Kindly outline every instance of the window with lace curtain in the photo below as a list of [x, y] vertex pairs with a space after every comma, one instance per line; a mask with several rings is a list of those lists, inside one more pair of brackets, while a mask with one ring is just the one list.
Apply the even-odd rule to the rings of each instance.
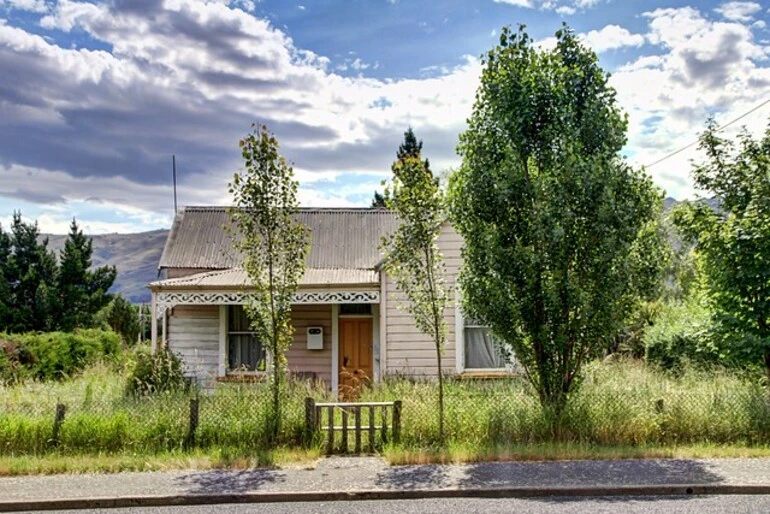
[[267, 361], [265, 348], [251, 328], [249, 320], [242, 306], [238, 305], [229, 305], [228, 310], [228, 335], [227, 339], [228, 355], [228, 370], [238, 372], [265, 372], [267, 367]]
[[463, 322], [458, 325], [458, 365], [459, 371], [513, 371], [515, 364], [514, 359], [505, 354], [499, 344], [492, 335], [489, 328], [468, 317], [464, 317], [458, 308], [458, 314]]

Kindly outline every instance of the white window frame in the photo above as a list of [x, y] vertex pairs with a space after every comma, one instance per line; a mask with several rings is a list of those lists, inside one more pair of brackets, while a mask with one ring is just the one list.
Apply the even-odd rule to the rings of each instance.
[[220, 311], [224, 313], [223, 328], [224, 326], [224, 345], [222, 359], [224, 367], [224, 374], [227, 376], [261, 376], [266, 375], [271, 372], [273, 361], [272, 354], [267, 346], [263, 344], [265, 351], [265, 371], [255, 370], [234, 370], [229, 368], [229, 355], [230, 335], [239, 335], [256, 334], [252, 331], [229, 331], [229, 313], [230, 307], [236, 307], [241, 305], [233, 304], [223, 306], [225, 307]]
[[515, 373], [516, 369], [515, 362], [509, 362], [507, 366], [502, 368], [467, 368], [465, 365], [465, 328], [489, 328], [485, 325], [470, 325], [466, 327], [465, 322], [465, 318], [462, 312], [459, 299], [455, 303], [455, 343], [456, 367], [458, 373], [476, 373], [480, 374], [487, 373]]

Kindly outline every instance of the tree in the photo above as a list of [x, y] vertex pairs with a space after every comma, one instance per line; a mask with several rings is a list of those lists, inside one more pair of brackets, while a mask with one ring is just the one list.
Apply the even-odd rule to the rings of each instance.
[[483, 72], [468, 130], [462, 135], [458, 150], [464, 161], [450, 183], [451, 218], [465, 241], [461, 277], [463, 308], [466, 314], [486, 325], [501, 344], [512, 351], [537, 391], [542, 405], [559, 418], [586, 361], [609, 347], [646, 285], [656, 283], [656, 263], [647, 261], [640, 249], [649, 239], [662, 198], [645, 173], [630, 168], [618, 154], [625, 142], [626, 119], [617, 106], [614, 93], [593, 52], [584, 47], [566, 25], [556, 33], [556, 47], [551, 51], [538, 50], [522, 27], [516, 32], [504, 27], [498, 45], [483, 58]]
[[96, 314], [94, 318], [95, 324], [103, 326], [121, 335], [125, 344], [131, 345], [136, 343], [139, 337], [140, 329], [139, 308], [132, 304], [121, 295], [118, 294], [113, 297], [111, 301]]
[[8, 243], [4, 266], [4, 276], [8, 293], [6, 303], [7, 315], [0, 330], [11, 332], [35, 331], [45, 331], [54, 329], [58, 306], [55, 283], [57, 270], [55, 255], [47, 249], [48, 239], [38, 241], [40, 234], [37, 224], [23, 223], [20, 211], [13, 213], [10, 236], [3, 237], [3, 247]]
[[693, 166], [692, 175], [696, 186], [699, 190], [715, 197], [719, 209], [714, 209], [705, 201], [684, 204], [674, 212], [674, 221], [686, 237], [697, 244], [695, 251], [705, 280], [706, 294], [716, 316], [716, 320], [730, 342], [730, 353], [740, 360], [747, 358], [763, 362], [770, 384], [770, 179], [770, 128], [761, 140], [754, 140], [745, 130], [739, 135], [737, 144], [718, 135], [719, 129], [712, 118], [701, 136], [699, 147], [706, 154], [706, 161]]
[[286, 369], [286, 352], [291, 344], [294, 328], [291, 322], [291, 302], [305, 269], [305, 260], [308, 248], [308, 229], [297, 220], [298, 201], [297, 196], [298, 183], [293, 179], [293, 169], [279, 153], [278, 142], [265, 126], [253, 126], [254, 130], [239, 142], [246, 168], [235, 175], [228, 188], [233, 197], [234, 208], [229, 211], [237, 235], [233, 239], [235, 248], [243, 257], [243, 267], [249, 278], [249, 289], [244, 307], [253, 329], [262, 342], [266, 344], [272, 360], [271, 380], [272, 396], [272, 435], [277, 439], [280, 428], [280, 399], [283, 376]]
[[10, 278], [8, 273], [9, 265], [9, 261], [11, 254], [11, 237], [3, 229], [0, 224], [0, 330], [7, 325], [10, 314], [11, 295]]
[[116, 278], [116, 267], [104, 266], [91, 271], [93, 253], [92, 240], [84, 235], [73, 218], [67, 239], [60, 255], [60, 260], [57, 286], [61, 310], [59, 315], [58, 328], [65, 331], [70, 331], [77, 327], [86, 327], [92, 325], [96, 313], [108, 304], [112, 297], [107, 293]]
[[444, 412], [443, 379], [441, 360], [446, 340], [446, 327], [444, 312], [449, 302], [449, 296], [445, 282], [443, 258], [436, 244], [445, 213], [442, 194], [427, 165], [421, 160], [418, 147], [415, 153], [399, 152], [399, 157], [392, 167], [394, 178], [387, 204], [398, 216], [400, 223], [394, 234], [383, 238], [382, 246], [385, 251], [385, 269], [393, 278], [399, 288], [409, 301], [405, 309], [414, 317], [417, 328], [432, 338], [436, 352], [439, 387], [439, 437], [444, 441]]
[[[410, 126], [404, 134], [404, 139], [397, 150], [397, 160], [401, 161], [409, 157], [421, 158], [421, 152], [423, 144], [421, 139], [419, 142]], [[375, 191], [371, 206], [371, 208], [378, 208], [382, 209], [387, 208], [387, 204], [389, 199], [389, 191], [387, 190], [382, 194], [377, 191]], [[427, 158], [424, 162], [424, 168], [431, 176], [429, 160]], [[383, 185], [386, 183], [383, 180]]]

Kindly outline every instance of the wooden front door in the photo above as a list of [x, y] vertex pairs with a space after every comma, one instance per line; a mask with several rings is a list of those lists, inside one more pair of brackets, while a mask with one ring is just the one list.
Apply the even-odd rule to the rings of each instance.
[[370, 382], [372, 378], [373, 368], [373, 323], [372, 318], [339, 318], [339, 391], [344, 396], [353, 396], [357, 388]]

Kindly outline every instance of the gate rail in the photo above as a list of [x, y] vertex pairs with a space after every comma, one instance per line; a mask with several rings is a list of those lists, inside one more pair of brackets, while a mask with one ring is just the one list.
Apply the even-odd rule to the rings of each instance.
[[[363, 435], [367, 436], [368, 443], [367, 447], [368, 453], [373, 453], [378, 447], [387, 443], [390, 437], [394, 443], [400, 442], [402, 400], [387, 402], [340, 402], [318, 403], [312, 398], [306, 398], [305, 403], [306, 412], [305, 422], [308, 441], [312, 441], [316, 434], [326, 432], [325, 445], [327, 454], [350, 452], [348, 433], [353, 430], [354, 453], [363, 453]], [[341, 433], [339, 444], [337, 446], [336, 433]]]

